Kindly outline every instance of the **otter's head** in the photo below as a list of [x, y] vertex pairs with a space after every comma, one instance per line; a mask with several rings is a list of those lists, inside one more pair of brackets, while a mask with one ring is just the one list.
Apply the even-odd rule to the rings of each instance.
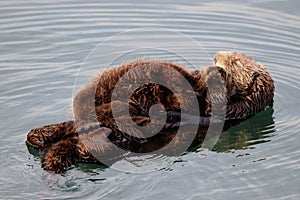
[[214, 59], [214, 65], [225, 68], [231, 65], [232, 63], [237, 61], [237, 59], [243, 56], [245, 56], [246, 55], [240, 52], [232, 51], [220, 51], [216, 53], [215, 52]]
[[234, 76], [232, 77], [239, 77], [240, 72], [244, 73], [246, 69], [247, 64], [247, 60], [251, 59], [251, 58], [244, 54], [240, 52], [228, 51], [218, 51], [214, 56], [214, 65], [222, 68], [228, 73], [232, 75]]
[[262, 72], [260, 71], [265, 71], [265, 68], [255, 60], [241, 52], [229, 51], [220, 51], [215, 54], [214, 59], [214, 65], [222, 68], [226, 71], [227, 75], [226, 84], [230, 88], [234, 88], [238, 91], [242, 92], [246, 90], [251, 83], [253, 82], [253, 77], [257, 75], [256, 74]]

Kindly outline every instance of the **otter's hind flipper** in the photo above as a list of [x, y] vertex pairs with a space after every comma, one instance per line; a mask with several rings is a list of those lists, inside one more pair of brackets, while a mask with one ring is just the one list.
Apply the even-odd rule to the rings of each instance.
[[26, 143], [27, 146], [36, 148], [40, 150], [42, 150], [52, 144], [68, 137], [72, 137], [72, 136], [76, 135], [76, 128], [74, 124], [74, 121], [70, 120], [71, 121], [68, 121], [56, 124], [49, 125], [38, 128], [33, 129], [28, 133]]
[[42, 166], [45, 170], [50, 171], [57, 173], [62, 173], [66, 171], [69, 167], [77, 162], [79, 156], [77, 152], [78, 137], [74, 137], [64, 140], [62, 140], [54, 144], [50, 147], [44, 150], [41, 156]]

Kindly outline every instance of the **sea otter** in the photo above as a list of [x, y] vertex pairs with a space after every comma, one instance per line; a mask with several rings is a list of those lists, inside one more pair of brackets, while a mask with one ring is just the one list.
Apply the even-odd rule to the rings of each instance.
[[[273, 106], [274, 83], [267, 69], [252, 58], [240, 52], [217, 52], [214, 57], [214, 66], [206, 67], [192, 72], [178, 65], [161, 61], [143, 61], [127, 63], [99, 74], [86, 86], [76, 94], [73, 100], [73, 120], [33, 129], [28, 133], [26, 142], [27, 146], [39, 149], [42, 153], [42, 165], [44, 169], [58, 173], [64, 172], [70, 166], [78, 162], [100, 162], [94, 155], [106, 156], [108, 154], [114, 155], [116, 148], [121, 148], [130, 152], [149, 152], [161, 148], [173, 140], [180, 125], [185, 127], [185, 134], [181, 135], [173, 145], [174, 149], [185, 143], [186, 139], [190, 134], [189, 127], [197, 125], [198, 129], [197, 134], [191, 145], [198, 144], [203, 141], [209, 124], [218, 122], [211, 121], [211, 116], [224, 112], [225, 120], [225, 129], [236, 123], [246, 119], [263, 110], [268, 106]], [[145, 127], [162, 123], [160, 118], [151, 118], [149, 113], [154, 105], [161, 105], [166, 113], [162, 126], [154, 136], [149, 136]], [[199, 113], [193, 113], [195, 106], [192, 96], [196, 96]], [[184, 85], [184, 81], [188, 82], [191, 88], [184, 88], [184, 92], [180, 92]], [[169, 88], [162, 84], [158, 84], [150, 80], [164, 81]], [[125, 82], [119, 86], [125, 76], [133, 82]], [[122, 97], [127, 91], [131, 91], [128, 99]], [[137, 125], [128, 128], [125, 124], [133, 122]], [[147, 83], [142, 82], [146, 79], [150, 79]], [[132, 84], [141, 81], [141, 85], [137, 87], [140, 83]]]

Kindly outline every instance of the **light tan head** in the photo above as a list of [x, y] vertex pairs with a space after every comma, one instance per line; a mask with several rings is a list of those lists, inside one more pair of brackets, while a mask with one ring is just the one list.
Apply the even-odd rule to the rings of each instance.
[[214, 59], [214, 65], [220, 67], [224, 69], [228, 75], [228, 80], [227, 78], [226, 83], [229, 87], [230, 88], [235, 89], [240, 92], [242, 92], [248, 89], [250, 85], [252, 85], [254, 79], [259, 75], [265, 75], [269, 77], [270, 76], [264, 66], [263, 66], [258, 62], [252, 58], [243, 53], [239, 52], [231, 51], [220, 51], [215, 54]]

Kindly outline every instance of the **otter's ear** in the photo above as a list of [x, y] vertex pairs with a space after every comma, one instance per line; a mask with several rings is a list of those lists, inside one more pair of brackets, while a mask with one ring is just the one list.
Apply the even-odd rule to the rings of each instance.
[[65, 172], [68, 168], [76, 162], [78, 158], [78, 154], [76, 150], [76, 141], [79, 142], [75, 139], [70, 138], [72, 139], [62, 140], [54, 144], [50, 147], [42, 152], [41, 158], [42, 162], [42, 166], [45, 170], [50, 171], [57, 173], [61, 173]]

